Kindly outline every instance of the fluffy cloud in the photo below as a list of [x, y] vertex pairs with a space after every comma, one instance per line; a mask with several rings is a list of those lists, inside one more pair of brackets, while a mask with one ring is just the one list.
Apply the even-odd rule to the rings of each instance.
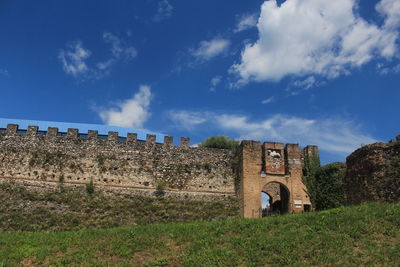
[[245, 14], [240, 17], [234, 30], [234, 32], [239, 32], [255, 27], [257, 24], [258, 17], [257, 14]]
[[199, 47], [196, 49], [191, 49], [191, 54], [199, 60], [203, 61], [207, 61], [227, 51], [228, 48], [230, 44], [230, 41], [226, 39], [218, 38], [214, 38], [214, 39], [207, 41], [201, 41]]
[[162, 0], [158, 2], [158, 7], [157, 12], [154, 16], [153, 19], [154, 22], [159, 22], [165, 19], [167, 19], [171, 17], [173, 9], [173, 6], [166, 0]]
[[95, 63], [94, 66], [89, 66], [86, 62], [92, 53], [90, 50], [84, 48], [81, 41], [72, 42], [67, 44], [65, 49], [61, 49], [58, 56], [63, 66], [63, 70], [68, 74], [72, 76], [83, 80], [94, 79], [99, 79], [110, 74], [112, 68], [117, 62], [122, 61], [128, 62], [137, 56], [137, 50], [132, 46], [128, 45], [126, 41], [109, 32], [105, 32], [103, 35], [103, 39], [105, 43], [110, 45], [111, 56], [106, 60]]
[[382, 58], [389, 59], [395, 56], [397, 50], [396, 41], [399, 36], [398, 29], [400, 22], [399, 0], [383, 0], [375, 7], [384, 20], [383, 26], [379, 26], [366, 21], [356, 13], [356, 0], [337, 0], [333, 1], [315, 0], [288, 0], [278, 6], [276, 0], [264, 2], [261, 8], [261, 13], [257, 25], [259, 34], [259, 38], [255, 43], [246, 45], [241, 55], [241, 61], [231, 67], [231, 72], [238, 75], [237, 87], [252, 81], [277, 81], [288, 75], [302, 76], [316, 74], [328, 78], [334, 78], [342, 74], [349, 73], [352, 68], [361, 66], [374, 58]]
[[150, 115], [149, 108], [152, 97], [151, 88], [145, 85], [141, 85], [137, 93], [131, 98], [116, 104], [116, 107], [108, 109], [100, 109], [99, 115], [103, 122], [109, 125], [125, 127], [134, 128], [142, 128], [144, 123], [149, 119]]
[[214, 77], [213, 77], [210, 82], [211, 85], [210, 86], [209, 91], [213, 92], [215, 91], [217, 86], [219, 85], [222, 80], [222, 76], [218, 75]]
[[58, 56], [62, 63], [64, 71], [69, 74], [75, 77], [82, 74], [86, 73], [88, 71], [88, 67], [85, 61], [91, 55], [91, 51], [87, 49], [83, 48], [81, 41], [75, 41], [77, 42], [68, 43], [66, 50], [61, 50]]
[[302, 144], [314, 144], [319, 146], [321, 150], [343, 155], [350, 153], [361, 145], [376, 142], [374, 138], [362, 133], [359, 126], [352, 121], [340, 119], [310, 119], [293, 116], [278, 114], [273, 115], [262, 120], [255, 121], [247, 116], [242, 115], [210, 112], [173, 111], [169, 119], [173, 120], [176, 126], [180, 127], [193, 131], [198, 127], [204, 128], [206, 125], [218, 129], [221, 134], [227, 134], [235, 136], [239, 139], [263, 140], [272, 140], [282, 142], [298, 142]]

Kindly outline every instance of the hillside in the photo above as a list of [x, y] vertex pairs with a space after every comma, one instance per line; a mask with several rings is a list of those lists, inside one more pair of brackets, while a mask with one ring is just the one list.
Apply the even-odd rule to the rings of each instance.
[[320, 212], [288, 215], [258, 219], [223, 220], [214, 222], [195, 222], [183, 224], [166, 224], [106, 229], [102, 230], [83, 230], [72, 232], [24, 232], [0, 233], [0, 266], [30, 266], [47, 265], [58, 266], [62, 265], [81, 266], [280, 266], [286, 265], [308, 266], [399, 266], [400, 258], [400, 204], [366, 204], [362, 205], [335, 209]]
[[[69, 187], [60, 183], [58, 187], [51, 190], [24, 186], [15, 182], [11, 183], [0, 183], [0, 231], [63, 231], [93, 228], [107, 228], [121, 226], [130, 226], [157, 223], [178, 222], [186, 222], [196, 220], [206, 221], [240, 217], [237, 198], [229, 197], [223, 200], [207, 201], [199, 201], [187, 199], [168, 198], [158, 197], [154, 198], [129, 194], [119, 194], [101, 191], [95, 185], [92, 193], [88, 193], [88, 188], [82, 187]], [[159, 194], [163, 194], [161, 188]]]

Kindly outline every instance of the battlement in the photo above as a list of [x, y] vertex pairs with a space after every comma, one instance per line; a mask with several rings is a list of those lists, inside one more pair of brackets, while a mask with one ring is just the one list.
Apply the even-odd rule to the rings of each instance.
[[[109, 131], [107, 135], [102, 135], [98, 134], [98, 130], [88, 130], [87, 133], [80, 133], [78, 129], [74, 128], [68, 128], [66, 132], [61, 131], [56, 127], [48, 127], [47, 131], [39, 130], [39, 126], [34, 126], [30, 125], [25, 129], [20, 129], [18, 124], [8, 124], [6, 128], [0, 128], [0, 134], [6, 136], [26, 136], [28, 137], [43, 136], [47, 139], [62, 138], [71, 139], [104, 140], [111, 142], [116, 142], [130, 144], [138, 142], [144, 143], [147, 145], [153, 145], [160, 144], [168, 147], [173, 146], [173, 136], [164, 136], [164, 143], [157, 143], [156, 140], [157, 140], [156, 135], [152, 134], [147, 134], [145, 140], [138, 139], [137, 133], [129, 133], [125, 136], [120, 136], [118, 132], [113, 131]], [[190, 138], [186, 137], [181, 137], [179, 147], [190, 147]]]
[[318, 146], [308, 145], [302, 149], [300, 148], [299, 144], [285, 144], [277, 142], [265, 142], [262, 144], [257, 141], [244, 140], [241, 144], [243, 153], [252, 153], [261, 154], [257, 156], [261, 161], [260, 172], [264, 175], [287, 175], [293, 171], [301, 172], [304, 164], [304, 158], [307, 156], [318, 155]]

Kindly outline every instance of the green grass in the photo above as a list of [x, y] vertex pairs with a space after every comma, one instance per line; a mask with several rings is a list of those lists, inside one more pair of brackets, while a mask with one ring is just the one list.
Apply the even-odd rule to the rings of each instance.
[[258, 219], [246, 219], [224, 220], [212, 222], [197, 222], [173, 224], [157, 224], [142, 226], [84, 230], [69, 232], [22, 232], [0, 233], [0, 266], [42, 265], [61, 266], [67, 265], [74, 266], [288, 266], [400, 266], [400, 204], [370, 204], [334, 209], [321, 212], [287, 215]]

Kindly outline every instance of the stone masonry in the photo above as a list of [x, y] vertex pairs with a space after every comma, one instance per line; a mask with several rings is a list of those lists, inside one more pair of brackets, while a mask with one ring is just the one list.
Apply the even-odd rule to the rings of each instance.
[[0, 181], [18, 180], [27, 185], [39, 186], [46, 184], [45, 189], [52, 185], [64, 184], [81, 186], [92, 182], [96, 187], [151, 196], [156, 196], [161, 190], [166, 197], [180, 197], [208, 201], [219, 198], [236, 197], [240, 203], [242, 216], [248, 218], [256, 218], [261, 216], [261, 192], [268, 192], [268, 184], [274, 182], [282, 186], [288, 193], [288, 212], [300, 212], [304, 210], [304, 205], [310, 205], [304, 186], [301, 180], [303, 164], [304, 153], [318, 153], [317, 147], [309, 146], [303, 152], [297, 145], [266, 142], [262, 145], [255, 141], [243, 141], [237, 154], [225, 149], [200, 148], [190, 147], [190, 139], [181, 137], [181, 146], [174, 146], [172, 137], [166, 136], [163, 144], [156, 143], [155, 135], [148, 135], [145, 141], [137, 140], [137, 134], [131, 133], [121, 138], [117, 132], [111, 132], [106, 136], [99, 136], [96, 130], [83, 134], [76, 129], [70, 129], [65, 133], [59, 132], [57, 128], [50, 128], [46, 131], [38, 131], [38, 127], [30, 126], [25, 130], [20, 130], [17, 125], [9, 124], [7, 129], [0, 129]]

